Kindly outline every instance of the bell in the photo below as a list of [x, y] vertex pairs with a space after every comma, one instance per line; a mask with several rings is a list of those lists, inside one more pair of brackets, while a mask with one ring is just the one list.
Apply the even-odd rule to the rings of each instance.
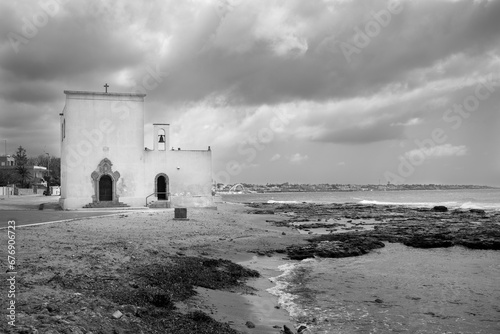
[[166, 136], [162, 135], [159, 135], [159, 141], [157, 142], [161, 143], [165, 143], [165, 139], [163, 138]]

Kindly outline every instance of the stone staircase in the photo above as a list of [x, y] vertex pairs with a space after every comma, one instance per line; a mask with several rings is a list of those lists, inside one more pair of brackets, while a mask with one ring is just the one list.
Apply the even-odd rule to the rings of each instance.
[[157, 201], [154, 201], [148, 204], [148, 207], [151, 208], [170, 208], [170, 201], [166, 200], [161, 200]]
[[90, 203], [84, 206], [83, 208], [121, 208], [130, 207], [130, 206], [124, 203], [120, 202], [116, 203], [109, 201], [102, 201], [104, 202], [94, 203]]

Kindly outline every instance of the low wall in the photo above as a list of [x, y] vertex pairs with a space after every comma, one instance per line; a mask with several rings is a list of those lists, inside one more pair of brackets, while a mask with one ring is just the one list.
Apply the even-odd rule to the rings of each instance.
[[10, 196], [14, 195], [14, 191], [13, 187], [0, 187], [0, 196]]
[[32, 188], [28, 189], [20, 188], [15, 188], [14, 193], [16, 195], [31, 195], [36, 194]]

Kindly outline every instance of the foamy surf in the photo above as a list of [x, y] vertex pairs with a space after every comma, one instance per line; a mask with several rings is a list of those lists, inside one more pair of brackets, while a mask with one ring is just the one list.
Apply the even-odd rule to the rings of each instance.
[[286, 310], [294, 321], [299, 322], [308, 315], [307, 314], [296, 301], [299, 296], [290, 292], [297, 284], [300, 284], [300, 278], [297, 277], [299, 272], [305, 270], [303, 269], [310, 271], [317, 262], [315, 259], [306, 259], [298, 263], [286, 264], [279, 266], [278, 269], [284, 273], [274, 278], [270, 278], [271, 282], [276, 284], [274, 287], [267, 289], [268, 292], [278, 297], [278, 305], [282, 308]]
[[290, 201], [280, 200], [282, 201], [276, 200], [268, 200], [267, 203], [270, 204], [296, 204], [305, 203], [309, 203], [309, 201], [302, 201], [304, 202], [298, 201]]
[[284, 273], [276, 277], [270, 278], [270, 281], [276, 284], [274, 287], [267, 289], [267, 292], [278, 297], [278, 305], [282, 308], [286, 310], [290, 316], [295, 319], [303, 315], [302, 311], [299, 306], [293, 301], [298, 297], [286, 291], [290, 285], [290, 278], [294, 269], [300, 264], [285, 264], [277, 268]]
[[493, 210], [500, 211], [500, 203], [498, 204], [491, 203], [457, 202], [452, 201], [448, 202], [391, 202], [387, 201], [367, 200], [361, 200], [357, 203], [365, 205], [392, 205], [414, 207], [418, 207], [431, 208], [435, 206], [445, 206], [451, 209], [472, 209]]

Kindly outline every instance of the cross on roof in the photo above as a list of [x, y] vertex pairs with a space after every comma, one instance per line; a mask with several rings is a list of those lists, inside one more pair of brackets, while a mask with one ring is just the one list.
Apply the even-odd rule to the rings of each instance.
[[109, 86], [107, 83], [104, 85], [105, 91], [107, 94], [107, 90]]

